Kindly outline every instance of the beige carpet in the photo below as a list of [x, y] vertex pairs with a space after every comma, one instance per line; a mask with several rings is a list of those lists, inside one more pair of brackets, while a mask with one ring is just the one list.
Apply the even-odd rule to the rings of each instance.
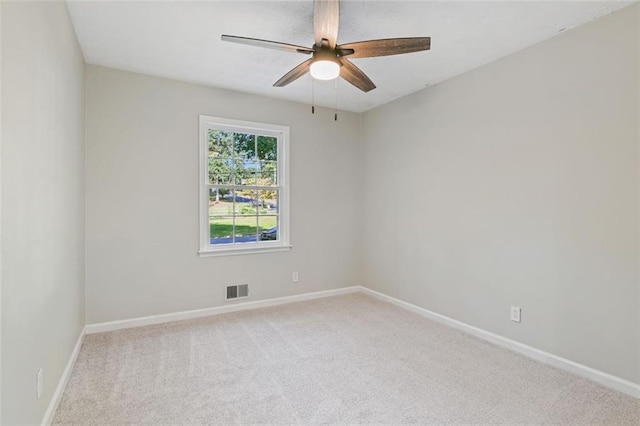
[[87, 336], [53, 422], [94, 425], [105, 424], [354, 424], [399, 424], [404, 423], [493, 424], [542, 423], [565, 424], [640, 424], [640, 401], [586, 380], [544, 365], [362, 294], [353, 294], [275, 307], [193, 320]]

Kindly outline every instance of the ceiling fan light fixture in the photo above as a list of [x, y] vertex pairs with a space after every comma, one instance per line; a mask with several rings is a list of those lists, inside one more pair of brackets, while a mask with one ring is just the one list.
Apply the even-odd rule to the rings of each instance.
[[363, 92], [369, 92], [377, 87], [366, 74], [350, 61], [350, 59], [396, 55], [429, 50], [431, 45], [431, 37], [410, 37], [368, 40], [360, 41], [344, 44], [337, 44], [340, 15], [340, 0], [313, 0], [313, 29], [315, 44], [309, 47], [260, 39], [227, 35], [222, 35], [221, 39], [225, 41], [280, 50], [313, 56], [296, 66], [274, 83], [274, 87], [284, 87], [306, 74], [311, 73], [313, 79], [324, 80], [331, 80], [341, 77], [348, 82]]
[[328, 60], [316, 60], [311, 63], [310, 68], [310, 72], [313, 78], [320, 80], [332, 80], [338, 77], [340, 73], [340, 65], [336, 61]]

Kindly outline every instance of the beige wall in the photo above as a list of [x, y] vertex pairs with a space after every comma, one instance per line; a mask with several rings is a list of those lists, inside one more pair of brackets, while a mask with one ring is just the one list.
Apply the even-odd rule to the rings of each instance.
[[[84, 310], [84, 63], [64, 2], [2, 2], [2, 195], [2, 369], [2, 424], [39, 424], [85, 322]], [[41, 366], [44, 370], [44, 392], [40, 400], [36, 400], [36, 372]]]
[[[639, 322], [638, 175], [638, 5], [633, 6], [465, 74], [364, 114], [363, 121], [365, 147], [363, 216], [364, 284], [377, 290], [478, 327], [635, 382], [640, 382]], [[509, 322], [511, 304], [522, 306], [522, 324]]]
[[[636, 32], [636, 37], [638, 45], [638, 53], [636, 74], [639, 83], [637, 85], [636, 100], [637, 110], [636, 112], [638, 120], [637, 119], [638, 130], [636, 142], [638, 147], [637, 149], [639, 166], [640, 168], [640, 6], [635, 5], [635, 9], [636, 15], [636, 23], [637, 27]], [[640, 376], [640, 280], [638, 280], [638, 284], [639, 288], [637, 293], [638, 297], [637, 322], [638, 326], [637, 331], [637, 350], [638, 356], [637, 363], [639, 372], [638, 376]], [[639, 169], [637, 175], [638, 188], [637, 188], [639, 207], [637, 212], [638, 216], [638, 222], [640, 225], [640, 171]], [[640, 250], [639, 248], [637, 265], [640, 275]], [[640, 228], [636, 237], [640, 245]], [[640, 381], [640, 377], [638, 377], [638, 381]]]
[[[1, 183], [2, 169], [2, 93], [2, 5], [0, 1], [0, 244], [1, 246], [2, 234], [2, 187]], [[2, 273], [2, 251], [0, 246], [0, 423], [2, 420], [2, 348]]]
[[[93, 66], [87, 66], [87, 322], [94, 323], [223, 305], [225, 285], [249, 283], [251, 301], [358, 284], [359, 270], [356, 251], [359, 214], [354, 198], [358, 195], [361, 157], [360, 116], [343, 112], [336, 123], [330, 110], [320, 109], [312, 116], [309, 106]], [[198, 196], [198, 118], [200, 114], [290, 126], [291, 188], [291, 252], [207, 258], [199, 258]], [[292, 283], [292, 271], [299, 271], [300, 283]]]

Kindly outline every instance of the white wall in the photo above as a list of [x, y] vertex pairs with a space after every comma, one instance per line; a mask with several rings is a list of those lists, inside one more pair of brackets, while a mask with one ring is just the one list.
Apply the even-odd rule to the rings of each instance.
[[[2, 167], [2, 99], [2, 5], [0, 1], [0, 243], [2, 239], [2, 187], [1, 183]], [[0, 247], [0, 422], [2, 418], [2, 341], [2, 264], [2, 252]]]
[[[1, 320], [2, 356], [2, 424], [39, 424], [84, 324], [84, 63], [64, 2], [2, 2], [2, 156], [1, 160], [2, 204], [2, 316]], [[44, 392], [41, 400], [36, 400], [36, 371], [44, 367]]]
[[[312, 116], [309, 106], [94, 66], [87, 66], [87, 211], [87, 323], [93, 323], [216, 306], [224, 304], [224, 286], [248, 282], [252, 301], [256, 300], [360, 284], [357, 248], [359, 212], [354, 198], [358, 197], [361, 157], [360, 118], [357, 114], [341, 113], [336, 123], [330, 110], [320, 109]], [[198, 118], [200, 114], [290, 126], [291, 186], [291, 252], [205, 258], [198, 257]], [[300, 283], [292, 284], [292, 271], [300, 272]]]
[[[363, 222], [364, 284], [374, 289], [456, 319], [640, 384], [638, 149], [638, 4], [485, 66], [364, 114], [363, 127], [365, 144]], [[511, 304], [522, 306], [522, 324], [509, 322], [509, 309]]]

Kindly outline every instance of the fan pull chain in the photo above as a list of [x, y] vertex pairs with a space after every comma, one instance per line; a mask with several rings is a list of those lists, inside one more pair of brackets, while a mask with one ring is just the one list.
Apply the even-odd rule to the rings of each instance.
[[338, 78], [336, 78], [335, 81], [334, 85], [335, 93], [335, 104], [334, 121], [337, 121], [338, 117]]
[[312, 114], [315, 114], [315, 79], [312, 77], [311, 76], [312, 82]]

